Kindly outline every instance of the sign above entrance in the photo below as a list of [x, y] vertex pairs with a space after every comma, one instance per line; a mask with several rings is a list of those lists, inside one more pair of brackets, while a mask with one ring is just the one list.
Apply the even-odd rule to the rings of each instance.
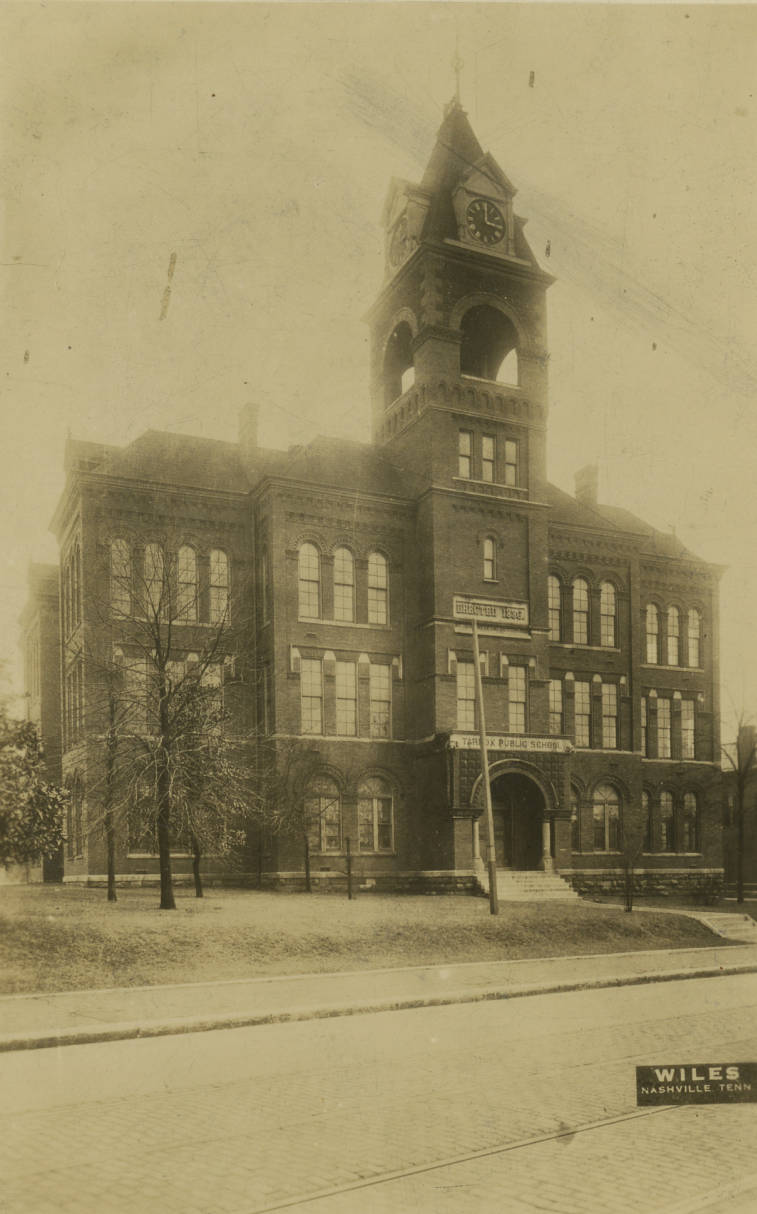
[[527, 627], [529, 622], [528, 604], [523, 602], [504, 601], [479, 598], [470, 598], [459, 595], [453, 595], [453, 618], [469, 621], [473, 619], [488, 625], [498, 625]]
[[[486, 739], [487, 751], [506, 751], [556, 753], [568, 754], [572, 752], [573, 746], [569, 739], [554, 737], [530, 737], [523, 735], [487, 735]], [[480, 745], [478, 734], [450, 733], [449, 746], [454, 749], [478, 749]]]

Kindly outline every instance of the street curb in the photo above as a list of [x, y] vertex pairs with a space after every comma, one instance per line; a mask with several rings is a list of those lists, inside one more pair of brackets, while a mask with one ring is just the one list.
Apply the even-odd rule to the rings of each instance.
[[683, 980], [757, 973], [757, 962], [738, 965], [708, 967], [694, 970], [654, 971], [627, 976], [517, 985], [504, 988], [501, 984], [484, 990], [450, 992], [436, 996], [399, 997], [354, 1004], [329, 1004], [263, 1013], [235, 1013], [146, 1022], [121, 1022], [102, 1028], [75, 1029], [34, 1034], [11, 1034], [0, 1038], [0, 1053], [148, 1038], [323, 1019], [508, 999]]

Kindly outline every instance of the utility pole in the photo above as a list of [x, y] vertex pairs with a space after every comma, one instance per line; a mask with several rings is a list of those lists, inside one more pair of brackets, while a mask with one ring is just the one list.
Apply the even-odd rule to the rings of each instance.
[[489, 894], [490, 912], [493, 916], [499, 914], [492, 806], [486, 740], [486, 728], [479, 651], [477, 622], [475, 614], [472, 618], [472, 627], [475, 682], [478, 712], [483, 788], [484, 793], [488, 840], [488, 852], [487, 856], [489, 880]]

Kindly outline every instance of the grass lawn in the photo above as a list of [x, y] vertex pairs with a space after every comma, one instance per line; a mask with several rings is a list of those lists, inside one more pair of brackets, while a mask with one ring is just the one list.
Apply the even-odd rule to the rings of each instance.
[[117, 904], [107, 904], [104, 891], [53, 886], [0, 887], [0, 994], [188, 982], [308, 972], [708, 945], [715, 939], [702, 925], [685, 916], [625, 914], [620, 908], [587, 903], [547, 904], [501, 904], [499, 917], [492, 917], [484, 898], [363, 895], [352, 902], [333, 895], [282, 894], [242, 890], [211, 890], [199, 901], [190, 891], [176, 890], [177, 911], [159, 911], [157, 889], [119, 890]]

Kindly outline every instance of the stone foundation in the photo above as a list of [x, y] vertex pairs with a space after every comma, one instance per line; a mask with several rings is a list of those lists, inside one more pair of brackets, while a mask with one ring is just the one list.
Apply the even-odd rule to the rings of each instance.
[[[633, 873], [633, 893], [638, 896], [673, 896], [690, 899], [699, 904], [714, 904], [722, 898], [724, 891], [724, 870], [679, 871], [673, 870], [644, 870]], [[621, 871], [597, 871], [585, 870], [581, 872], [565, 872], [561, 874], [581, 896], [623, 896], [625, 891], [625, 874]]]
[[[384, 874], [373, 876], [355, 875], [353, 879], [353, 895], [370, 893], [481, 896], [481, 889], [474, 873], [456, 873], [452, 871]], [[260, 884], [263, 889], [301, 892], [305, 890], [305, 873], [264, 873]], [[335, 893], [347, 897], [347, 880], [345, 874], [317, 872], [311, 875], [312, 892]]]

